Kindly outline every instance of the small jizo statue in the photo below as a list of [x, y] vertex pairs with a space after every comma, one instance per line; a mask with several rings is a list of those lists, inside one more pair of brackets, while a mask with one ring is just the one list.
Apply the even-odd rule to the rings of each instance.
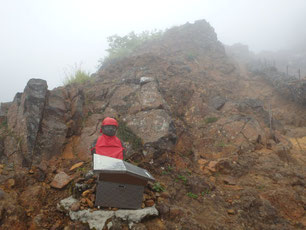
[[116, 135], [115, 137], [118, 126], [118, 122], [113, 118], [107, 117], [103, 120], [102, 125], [100, 131], [102, 134], [99, 138], [94, 141], [92, 145], [91, 152], [93, 154], [97, 154], [115, 158], [123, 160], [124, 158], [125, 149], [121, 141]]

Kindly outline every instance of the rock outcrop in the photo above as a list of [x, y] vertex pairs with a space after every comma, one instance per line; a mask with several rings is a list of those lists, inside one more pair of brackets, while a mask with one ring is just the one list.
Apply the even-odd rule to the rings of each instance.
[[[303, 81], [295, 82], [271, 68], [256, 68], [253, 55], [248, 53], [247, 47], [237, 46], [238, 52], [231, 53], [237, 60], [229, 58], [212, 27], [204, 20], [169, 29], [158, 39], [150, 40], [141, 45], [132, 55], [108, 62], [89, 81], [82, 84], [73, 84], [47, 91], [46, 81], [35, 79], [30, 80], [23, 93], [18, 93], [12, 103], [2, 104], [0, 111], [0, 173], [1, 189], [12, 198], [5, 208], [0, 195], [0, 219], [2, 226], [11, 226], [14, 219], [20, 229], [61, 229], [70, 226], [82, 229], [82, 221], [93, 227], [113, 229], [128, 228], [128, 223], [139, 223], [129, 227], [134, 229], [305, 229], [305, 172], [306, 130], [305, 85]], [[94, 206], [95, 194], [95, 181], [91, 172], [92, 164], [89, 146], [100, 134], [101, 121], [107, 116], [114, 117], [119, 121], [118, 135], [127, 148], [126, 160], [150, 171], [158, 181], [154, 184], [148, 184], [145, 188], [142, 210], [133, 212], [111, 209], [99, 210]], [[58, 201], [65, 210], [64, 214], [55, 210]], [[68, 197], [76, 191], [79, 196], [77, 200]], [[21, 168], [22, 163], [31, 168]], [[151, 217], [145, 218], [148, 213]]]
[[37, 79], [31, 79], [28, 83], [23, 93], [15, 96], [13, 103], [10, 107], [7, 114], [8, 120], [8, 128], [13, 132], [19, 137], [21, 138], [21, 150], [23, 158], [23, 164], [27, 166], [31, 164], [37, 139], [37, 135], [42, 121], [46, 98], [47, 92], [47, 82], [43, 80]]

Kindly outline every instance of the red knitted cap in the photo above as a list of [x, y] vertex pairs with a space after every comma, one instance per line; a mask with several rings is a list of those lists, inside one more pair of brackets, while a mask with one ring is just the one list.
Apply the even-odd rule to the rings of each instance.
[[102, 125], [102, 126], [109, 125], [113, 125], [117, 127], [118, 127], [118, 122], [113, 118], [107, 117], [103, 120]]

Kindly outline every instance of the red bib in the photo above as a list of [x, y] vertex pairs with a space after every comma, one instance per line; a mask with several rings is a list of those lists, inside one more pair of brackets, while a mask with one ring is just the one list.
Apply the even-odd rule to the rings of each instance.
[[108, 136], [104, 134], [102, 134], [98, 139], [95, 147], [96, 153], [97, 154], [115, 158], [123, 160], [123, 148], [120, 139], [115, 136]]

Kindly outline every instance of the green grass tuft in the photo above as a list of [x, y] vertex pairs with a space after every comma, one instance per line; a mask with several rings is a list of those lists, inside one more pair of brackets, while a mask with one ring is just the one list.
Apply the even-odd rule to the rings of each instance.
[[194, 193], [189, 192], [188, 191], [187, 196], [191, 198], [196, 199], [198, 198], [198, 195], [194, 194]]
[[81, 65], [75, 65], [68, 74], [67, 72], [66, 75], [66, 76], [63, 82], [63, 83], [65, 86], [71, 84], [83, 84], [91, 80], [90, 73], [86, 71], [81, 68]]
[[159, 182], [155, 182], [157, 183], [154, 183], [153, 188], [153, 190], [157, 192], [161, 192], [165, 191], [165, 189]]
[[205, 123], [208, 124], [216, 122], [218, 119], [217, 117], [209, 117], [205, 119]]

